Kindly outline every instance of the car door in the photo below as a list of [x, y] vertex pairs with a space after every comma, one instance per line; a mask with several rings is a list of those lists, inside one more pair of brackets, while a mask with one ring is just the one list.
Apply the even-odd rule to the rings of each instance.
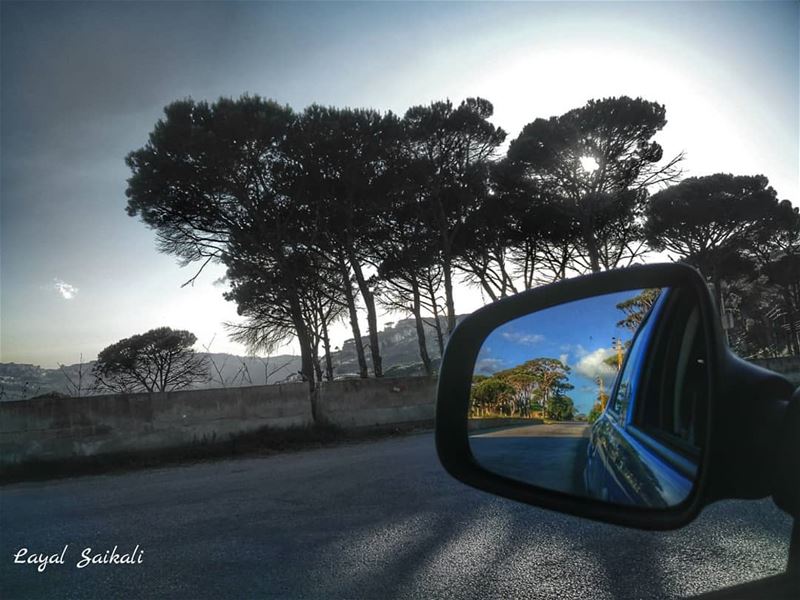
[[[637, 331], [614, 386], [606, 409], [593, 427], [587, 451], [585, 482], [589, 495], [614, 503], [655, 507], [676, 505], [690, 493], [700, 450], [692, 447], [698, 390], [697, 381], [704, 374], [696, 368], [697, 354], [703, 347], [698, 331], [696, 314], [692, 319], [690, 308], [677, 291], [664, 290], [650, 312]], [[669, 364], [660, 359], [677, 348], [684, 351], [679, 358]], [[657, 396], [657, 402], [641, 402], [641, 398]], [[641, 368], [645, 363], [656, 366], [648, 370]], [[669, 373], [678, 374], [671, 383]]]

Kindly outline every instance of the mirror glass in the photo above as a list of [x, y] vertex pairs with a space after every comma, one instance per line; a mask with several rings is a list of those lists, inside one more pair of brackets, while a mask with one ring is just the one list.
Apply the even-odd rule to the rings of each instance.
[[486, 469], [506, 477], [548, 489], [614, 503], [650, 507], [669, 507], [684, 501], [693, 488], [703, 449], [708, 388], [705, 334], [696, 298], [691, 290], [664, 288], [631, 290], [587, 298], [541, 310], [503, 324], [485, 339], [473, 370], [469, 419], [470, 445], [474, 458]]

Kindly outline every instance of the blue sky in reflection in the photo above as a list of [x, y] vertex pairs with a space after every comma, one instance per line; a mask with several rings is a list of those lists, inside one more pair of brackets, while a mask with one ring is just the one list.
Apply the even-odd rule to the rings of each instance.
[[606, 359], [614, 354], [613, 338], [619, 338], [624, 342], [632, 337], [632, 331], [616, 325], [625, 315], [616, 305], [639, 294], [642, 290], [630, 290], [621, 292], [593, 297], [552, 307], [508, 322], [492, 332], [482, 345], [475, 368], [475, 373], [489, 375], [515, 366], [535, 358], [555, 358], [571, 368], [570, 383], [576, 387], [567, 394], [572, 398], [578, 412], [588, 413], [597, 397], [598, 391], [597, 377], [603, 378], [606, 391], [610, 391], [616, 374], [616, 368], [605, 363]]

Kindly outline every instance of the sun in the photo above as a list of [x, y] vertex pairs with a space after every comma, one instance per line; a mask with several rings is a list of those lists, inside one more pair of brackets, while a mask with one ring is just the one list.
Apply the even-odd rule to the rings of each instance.
[[583, 156], [579, 158], [582, 169], [587, 173], [591, 173], [598, 169], [599, 165], [594, 157], [590, 156]]

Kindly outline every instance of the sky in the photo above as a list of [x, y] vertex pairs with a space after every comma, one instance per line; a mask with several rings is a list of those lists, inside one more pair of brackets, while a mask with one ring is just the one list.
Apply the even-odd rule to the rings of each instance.
[[615, 354], [613, 338], [618, 339], [623, 345], [633, 337], [633, 332], [616, 324], [625, 316], [615, 305], [639, 294], [643, 290], [630, 290], [587, 298], [549, 308], [512, 320], [493, 331], [482, 344], [474, 370], [475, 374], [490, 375], [522, 364], [536, 358], [550, 358], [559, 360], [570, 369], [568, 381], [574, 388], [566, 393], [573, 401], [578, 412], [588, 414], [598, 395], [597, 377], [603, 379], [606, 392], [610, 392], [618, 370], [604, 361]]
[[[180, 286], [194, 274], [191, 267], [181, 268], [174, 257], [157, 253], [154, 232], [125, 213], [126, 154], [142, 146], [166, 104], [185, 97], [209, 100], [251, 92], [301, 109], [312, 103], [381, 109], [403, 114], [408, 107], [446, 98], [487, 97], [495, 106], [493, 122], [507, 130], [511, 141], [530, 120], [565, 113], [592, 98], [627, 95], [665, 103], [668, 123], [656, 137], [668, 157], [684, 150], [687, 176], [723, 172], [766, 175], [781, 197], [799, 204], [800, 6], [797, 2], [711, 3], [324, 3], [106, 2], [89, 3], [1, 2], [0, 17], [0, 362], [29, 362], [47, 367], [93, 359], [100, 349], [120, 339], [162, 325], [190, 330], [213, 351], [246, 352], [226, 338], [223, 322], [237, 320], [235, 306], [222, 299], [221, 267], [206, 270], [192, 288]], [[485, 302], [477, 290], [459, 286], [455, 303], [458, 313], [470, 312]], [[334, 333], [335, 345], [349, 337], [346, 325]], [[383, 315], [380, 322], [397, 321], [398, 315]]]

